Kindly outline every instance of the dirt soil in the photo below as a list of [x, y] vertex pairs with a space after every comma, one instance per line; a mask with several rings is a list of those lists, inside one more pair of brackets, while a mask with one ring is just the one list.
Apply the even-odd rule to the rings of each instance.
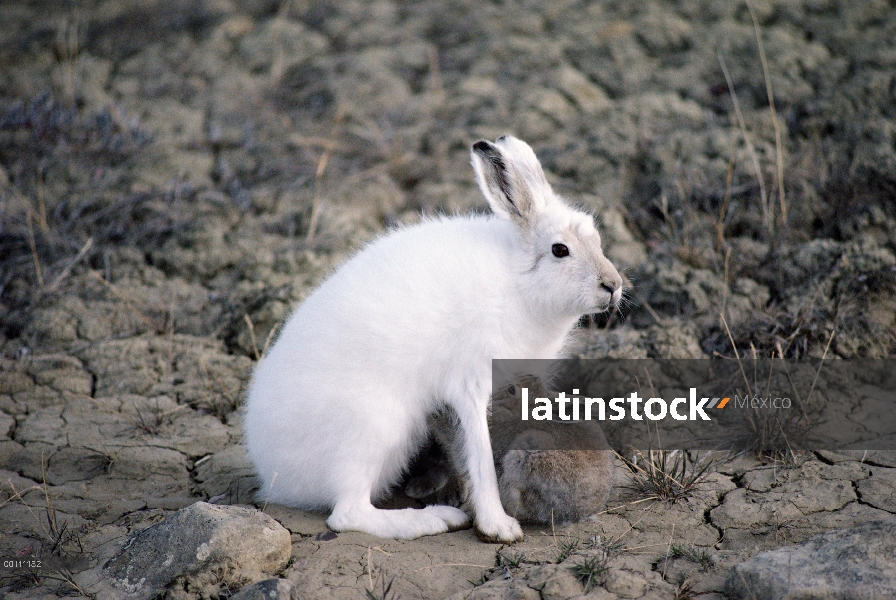
[[[623, 309], [583, 322], [582, 356], [683, 358], [720, 356], [884, 358], [896, 351], [896, 5], [892, 0], [697, 0], [626, 2], [327, 1], [323, 0], [97, 0], [85, 3], [25, 1], [0, 7], [0, 556], [68, 556], [71, 569], [0, 576], [0, 593], [11, 599], [86, 593], [76, 573], [102, 561], [129, 535], [196, 501], [252, 505], [254, 484], [241, 441], [239, 410], [249, 376], [289, 308], [366, 241], [419, 215], [486, 209], [472, 179], [468, 150], [474, 140], [512, 133], [533, 145], [557, 191], [599, 214], [607, 254], [626, 274], [630, 293]], [[367, 589], [388, 598], [562, 598], [586, 591], [572, 567], [603, 551], [609, 561], [590, 594], [596, 598], [723, 598], [729, 569], [764, 550], [799, 542], [818, 532], [895, 514], [896, 456], [884, 453], [847, 457], [817, 452], [779, 463], [748, 456], [719, 463], [686, 502], [633, 502], [617, 489], [607, 512], [577, 525], [526, 528], [526, 541], [510, 549], [484, 544], [468, 530], [404, 543], [351, 533], [327, 535], [323, 516], [271, 505], [260, 507], [291, 531], [293, 557], [283, 573], [304, 598], [363, 598]], [[225, 571], [184, 577], [164, 592], [169, 598], [228, 598], [249, 582]]]

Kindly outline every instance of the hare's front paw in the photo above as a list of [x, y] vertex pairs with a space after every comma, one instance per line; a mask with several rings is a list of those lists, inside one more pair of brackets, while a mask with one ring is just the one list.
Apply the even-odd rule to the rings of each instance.
[[468, 528], [470, 525], [470, 519], [469, 515], [460, 509], [449, 506], [441, 505], [430, 505], [423, 509], [423, 511], [437, 517], [446, 523], [449, 532]]
[[476, 531], [477, 535], [481, 540], [492, 543], [514, 543], [523, 539], [523, 533], [517, 519], [504, 514], [494, 515], [484, 518], [476, 517]]

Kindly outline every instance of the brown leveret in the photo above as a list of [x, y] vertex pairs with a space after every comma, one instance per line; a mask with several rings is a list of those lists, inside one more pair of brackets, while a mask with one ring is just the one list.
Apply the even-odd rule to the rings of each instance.
[[[555, 398], [557, 394], [546, 389], [538, 378], [526, 376], [493, 397], [491, 420], [492, 443], [502, 504], [507, 513], [522, 522], [537, 523], [562, 523], [582, 520], [602, 510], [614, 482], [613, 454], [600, 427], [597, 422], [561, 423], [556, 420], [549, 422], [523, 422], [519, 419], [522, 390], [526, 387], [531, 407], [534, 398]], [[429, 445], [416, 462], [416, 467], [406, 481], [404, 489], [406, 495], [426, 502], [437, 501], [460, 505], [466, 497], [466, 478], [453, 467], [457, 462], [451, 458], [458, 453], [455, 418], [450, 413], [440, 412], [429, 419], [431, 438]]]

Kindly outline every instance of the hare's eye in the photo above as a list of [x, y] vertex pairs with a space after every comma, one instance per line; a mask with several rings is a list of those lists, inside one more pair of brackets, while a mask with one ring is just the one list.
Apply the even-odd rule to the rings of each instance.
[[552, 244], [552, 253], [555, 257], [560, 258], [564, 257], [569, 256], [569, 250], [567, 246], [559, 243]]

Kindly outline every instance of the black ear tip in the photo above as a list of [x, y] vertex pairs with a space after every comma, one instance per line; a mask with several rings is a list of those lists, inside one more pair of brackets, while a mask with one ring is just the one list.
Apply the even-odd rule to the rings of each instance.
[[472, 149], [476, 152], [480, 154], [492, 154], [494, 151], [493, 147], [488, 141], [480, 140], [473, 144]]

